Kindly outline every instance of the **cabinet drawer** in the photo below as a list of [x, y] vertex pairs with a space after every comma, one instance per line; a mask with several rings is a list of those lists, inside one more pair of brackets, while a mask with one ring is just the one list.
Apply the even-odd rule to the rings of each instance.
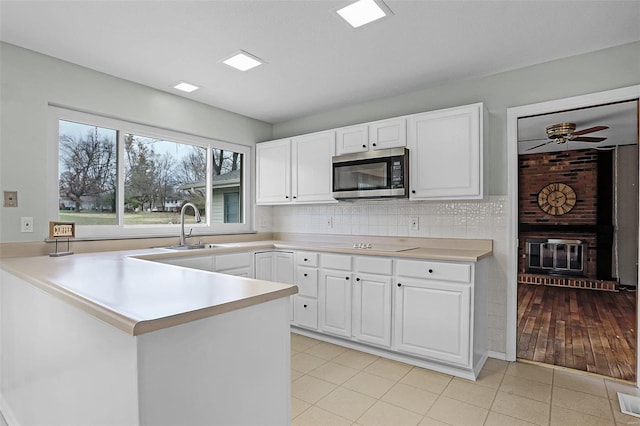
[[249, 268], [251, 264], [251, 256], [248, 252], [246, 253], [241, 253], [221, 254], [215, 256], [215, 271], [223, 271], [229, 269]]
[[355, 257], [355, 272], [360, 273], [365, 273], [385, 275], [392, 275], [393, 268], [393, 264], [392, 259], [385, 258], [379, 257]]
[[315, 329], [317, 329], [318, 319], [317, 301], [303, 296], [295, 295], [294, 298], [294, 323], [299, 326]]
[[299, 265], [318, 267], [318, 254], [309, 252], [296, 252], [296, 264]]
[[471, 265], [467, 264], [420, 261], [397, 260], [397, 275], [399, 276], [449, 281], [467, 282], [471, 282]]
[[295, 283], [299, 288], [299, 295], [311, 297], [316, 298], [318, 291], [318, 270], [314, 268], [310, 267], [299, 266], [296, 271], [296, 279]]
[[321, 263], [322, 268], [351, 271], [352, 267], [352, 263], [351, 262], [352, 258], [348, 255], [326, 254], [323, 253], [320, 257]]

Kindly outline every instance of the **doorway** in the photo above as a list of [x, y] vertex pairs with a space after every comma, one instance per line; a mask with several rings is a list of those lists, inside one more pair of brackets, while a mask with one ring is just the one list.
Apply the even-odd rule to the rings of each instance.
[[[583, 370], [637, 382], [638, 320], [635, 291], [637, 287], [638, 211], [638, 115], [637, 100], [640, 96], [640, 85], [622, 89], [508, 109], [509, 202], [511, 214], [509, 226], [509, 269], [507, 343], [507, 360], [526, 359]], [[617, 128], [591, 121], [603, 120], [615, 124], [614, 116], [631, 105], [634, 140], [621, 143]], [[574, 130], [585, 141], [569, 140], [559, 141], [554, 124], [578, 123]], [[629, 165], [635, 174], [632, 180], [627, 176]], [[551, 125], [551, 135], [544, 132]], [[630, 216], [633, 230], [628, 230]], [[619, 217], [632, 210], [634, 214]], [[581, 135], [581, 129], [590, 130]]]

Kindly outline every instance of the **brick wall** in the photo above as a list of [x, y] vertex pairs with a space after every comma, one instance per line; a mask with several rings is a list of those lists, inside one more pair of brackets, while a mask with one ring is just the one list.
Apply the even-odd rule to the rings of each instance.
[[[598, 154], [597, 150], [566, 151], [523, 155], [519, 156], [519, 222], [523, 224], [542, 225], [597, 225], [597, 202]], [[544, 233], [536, 232], [521, 232], [519, 236], [519, 273], [525, 273], [525, 239], [530, 238], [556, 238], [577, 239], [585, 241], [588, 245], [585, 255], [585, 272], [587, 277], [595, 278], [596, 271], [597, 242], [595, 233], [580, 233], [568, 232], [559, 226], [557, 231]], [[546, 185], [555, 182], [561, 182], [569, 185], [574, 189], [577, 199], [576, 204], [572, 210], [562, 216], [554, 216], [544, 213], [538, 206], [538, 192]]]
[[[519, 223], [534, 224], [582, 225], [595, 225], [597, 220], [597, 150], [568, 151], [523, 155], [519, 156]], [[577, 198], [576, 204], [571, 211], [561, 216], [552, 216], [543, 212], [539, 207], [537, 201], [539, 192], [546, 184], [560, 182], [570, 185], [575, 191]]]

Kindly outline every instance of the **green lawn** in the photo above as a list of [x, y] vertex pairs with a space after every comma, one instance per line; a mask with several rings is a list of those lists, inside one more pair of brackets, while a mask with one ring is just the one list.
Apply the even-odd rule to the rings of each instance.
[[[77, 212], [64, 210], [66, 211], [59, 211], [59, 219], [63, 221], [69, 221], [74, 222], [78, 225], [117, 225], [115, 213], [84, 211]], [[128, 225], [180, 223], [180, 213], [158, 212], [140, 212], [138, 213], [124, 213], [124, 223]], [[187, 216], [184, 223], [195, 223], [193, 216]]]

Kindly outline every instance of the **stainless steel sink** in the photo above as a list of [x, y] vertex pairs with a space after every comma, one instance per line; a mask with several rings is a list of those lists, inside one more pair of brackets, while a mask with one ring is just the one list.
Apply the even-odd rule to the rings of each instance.
[[168, 247], [169, 249], [176, 250], [185, 250], [200, 249], [209, 248], [208, 245], [202, 244], [196, 244], [192, 245], [176, 245]]

